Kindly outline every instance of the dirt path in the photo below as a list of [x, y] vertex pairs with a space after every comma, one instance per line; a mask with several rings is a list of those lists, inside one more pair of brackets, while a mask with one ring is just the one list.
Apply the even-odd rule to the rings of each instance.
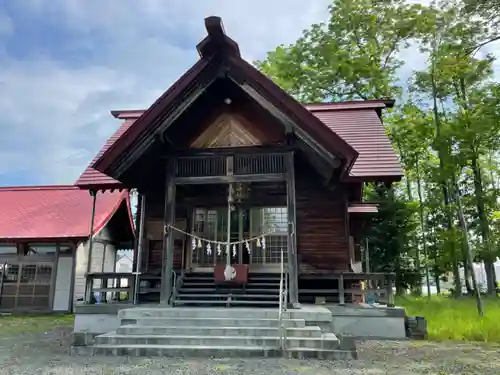
[[159, 374], [248, 374], [287, 375], [300, 374], [309, 375], [354, 374], [392, 374], [396, 375], [417, 374], [496, 375], [500, 374], [500, 347], [474, 344], [446, 344], [411, 342], [365, 342], [359, 344], [360, 359], [356, 361], [337, 362], [273, 359], [229, 359], [225, 360], [205, 359], [163, 359], [108, 357], [69, 357], [68, 352], [70, 327], [52, 327], [44, 332], [17, 332], [6, 330], [0, 339], [0, 374], [18, 375], [23, 374], [81, 375], [96, 374], [102, 375], [121, 374]]

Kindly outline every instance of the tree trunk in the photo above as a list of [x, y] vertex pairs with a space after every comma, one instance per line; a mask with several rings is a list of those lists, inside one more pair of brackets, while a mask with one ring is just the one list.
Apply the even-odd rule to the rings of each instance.
[[478, 287], [477, 282], [473, 268], [473, 260], [471, 252], [468, 230], [468, 226], [464, 217], [459, 188], [455, 179], [453, 185], [455, 199], [458, 209], [458, 215], [460, 223], [462, 229], [463, 243], [465, 244], [465, 248], [468, 262], [471, 268], [471, 272], [473, 288], [477, 306], [478, 312], [481, 317], [484, 316], [484, 312], [483, 305]]
[[496, 295], [496, 278], [494, 266], [495, 258], [491, 250], [489, 226], [485, 205], [485, 201], [482, 177], [478, 157], [476, 150], [472, 150], [471, 166], [473, 174], [475, 198], [476, 198], [476, 204], [479, 220], [481, 236], [483, 241], [483, 252], [482, 257], [486, 273], [487, 285], [487, 293], [490, 295]]
[[434, 279], [436, 286], [436, 290], [437, 294], [439, 294], [441, 293], [440, 276], [439, 272], [435, 269], [434, 275]]
[[[453, 214], [451, 209], [449, 192], [444, 159], [446, 154], [443, 149], [441, 135], [441, 125], [437, 101], [437, 89], [435, 79], [434, 63], [432, 63], [432, 68], [431, 81], [433, 101], [433, 112], [436, 131], [436, 138], [438, 143], [437, 145], [440, 170], [440, 183], [443, 194], [445, 209], [447, 216], [447, 229], [450, 233], [453, 228]], [[461, 286], [458, 259], [454, 245], [452, 242], [451, 251], [452, 269], [454, 281], [455, 296], [458, 296], [461, 290]]]
[[465, 286], [468, 295], [472, 295], [473, 291], [470, 279], [471, 275], [470, 274], [470, 266], [468, 260], [467, 262], [467, 257], [466, 253], [465, 244], [463, 244], [462, 248], [462, 252], [463, 252], [462, 256], [464, 267], [464, 276]]
[[[428, 261], [429, 261], [428, 257], [428, 253], [427, 240], [424, 210], [423, 199], [421, 184], [419, 169], [419, 163], [417, 159], [415, 167], [416, 167], [417, 181], [417, 190], [419, 201], [419, 210], [420, 222], [422, 234], [422, 242], [425, 261], [425, 275], [426, 277], [427, 295], [429, 299], [431, 295], [430, 281], [429, 268]], [[420, 271], [420, 268], [417, 269]], [[421, 287], [420, 290], [421, 293]]]
[[[415, 252], [415, 267], [419, 275], [418, 284], [413, 288], [412, 292], [420, 297], [422, 294], [422, 277], [421, 272], [420, 255], [420, 251], [418, 245], [417, 237], [415, 232], [413, 232], [412, 240], [412, 244], [414, 248]], [[412, 202], [413, 200], [413, 196], [411, 186], [411, 180], [406, 175], [407, 190], [408, 200]]]

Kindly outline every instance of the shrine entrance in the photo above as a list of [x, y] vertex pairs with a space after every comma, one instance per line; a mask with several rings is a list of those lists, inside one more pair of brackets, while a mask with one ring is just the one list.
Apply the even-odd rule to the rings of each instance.
[[[234, 208], [228, 216], [227, 207], [208, 208], [199, 207], [194, 209], [193, 216], [193, 225], [191, 229], [192, 238], [190, 242], [190, 262], [188, 267], [196, 271], [212, 270], [215, 265], [227, 263], [228, 234], [227, 221], [230, 216], [229, 240], [230, 244], [229, 248], [231, 264], [248, 264], [251, 270], [280, 271], [281, 252], [283, 248], [286, 262], [287, 238], [287, 207], [279, 207]], [[196, 238], [205, 239], [200, 241]]]

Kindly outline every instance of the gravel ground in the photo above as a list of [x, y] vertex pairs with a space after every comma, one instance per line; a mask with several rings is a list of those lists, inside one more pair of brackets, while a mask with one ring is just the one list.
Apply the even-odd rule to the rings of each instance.
[[274, 375], [287, 374], [320, 375], [343, 374], [392, 374], [396, 375], [415, 374], [449, 374], [464, 375], [468, 374], [495, 375], [500, 374], [500, 347], [471, 344], [444, 344], [417, 342], [365, 342], [359, 344], [360, 359], [356, 361], [342, 362], [332, 362], [309, 360], [257, 359], [228, 359], [222, 360], [200, 359], [161, 359], [110, 357], [98, 357], [68, 356], [69, 336], [70, 328], [60, 328], [42, 333], [31, 333], [2, 335], [0, 339], [0, 374], [88, 375], [134, 374], [191, 374], [195, 375], [212, 374], [261, 374]]

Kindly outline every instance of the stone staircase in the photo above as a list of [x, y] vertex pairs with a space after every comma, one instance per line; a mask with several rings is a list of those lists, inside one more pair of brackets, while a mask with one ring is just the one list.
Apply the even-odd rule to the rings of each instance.
[[286, 331], [285, 350], [281, 350], [277, 309], [252, 308], [132, 308], [119, 311], [120, 327], [115, 331], [96, 336], [91, 354], [98, 355], [160, 356], [236, 357], [261, 357], [282, 356], [298, 358], [347, 359], [355, 357], [355, 350], [352, 346], [346, 347], [333, 333], [322, 330], [319, 325], [307, 324], [323, 319], [317, 313], [298, 310], [285, 312], [283, 322]]
[[244, 287], [238, 286], [229, 286], [215, 285], [214, 280], [213, 273], [197, 273], [191, 272], [184, 275], [181, 285], [176, 294], [174, 302], [174, 306], [201, 306], [254, 307], [278, 307], [279, 303], [279, 289], [280, 275], [275, 273], [253, 273], [249, 274], [248, 282]]

